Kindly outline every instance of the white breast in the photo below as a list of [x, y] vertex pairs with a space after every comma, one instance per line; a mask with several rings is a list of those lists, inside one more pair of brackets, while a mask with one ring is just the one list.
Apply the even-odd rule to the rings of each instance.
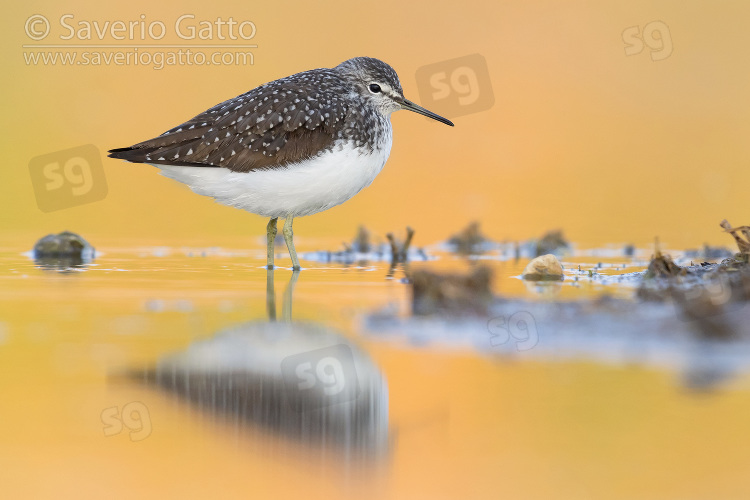
[[345, 202], [371, 183], [383, 168], [389, 155], [392, 143], [392, 137], [389, 129], [377, 148], [370, 154], [365, 154], [350, 143], [340, 142], [330, 151], [291, 166], [245, 173], [233, 172], [226, 168], [154, 165], [161, 169], [161, 174], [186, 184], [196, 193], [213, 197], [217, 202], [268, 217], [304, 216], [314, 214]]

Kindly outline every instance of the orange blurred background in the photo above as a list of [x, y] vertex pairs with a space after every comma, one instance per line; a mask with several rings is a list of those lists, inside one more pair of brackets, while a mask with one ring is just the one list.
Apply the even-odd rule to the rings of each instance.
[[[232, 429], [208, 425], [164, 396], [108, 379], [111, 367], [151, 362], [231, 325], [265, 316], [267, 275], [258, 268], [266, 221], [197, 195], [149, 167], [106, 158], [105, 151], [153, 137], [217, 103], [275, 78], [365, 55], [381, 58], [398, 70], [407, 98], [424, 104], [416, 74], [420, 68], [476, 53], [485, 57], [495, 103], [487, 110], [456, 117], [454, 129], [404, 111], [394, 115], [394, 146], [386, 168], [370, 187], [340, 207], [295, 221], [296, 246], [303, 251], [321, 241], [350, 238], [362, 222], [379, 234], [414, 226], [417, 246], [442, 240], [474, 219], [492, 239], [524, 239], [561, 227], [572, 242], [587, 246], [626, 242], [649, 247], [655, 235], [672, 248], [698, 247], [705, 242], [734, 248], [717, 224], [725, 217], [734, 225], [750, 224], [746, 194], [750, 173], [748, 63], [750, 4], [720, 6], [698, 2], [533, 2], [375, 2], [349, 3], [190, 1], [171, 4], [134, 0], [116, 5], [47, 1], [7, 3], [0, 32], [5, 68], [1, 73], [6, 178], [1, 183], [0, 246], [12, 246], [1, 298], [0, 407], [3, 422], [0, 491], [35, 492], [47, 497], [158, 496], [231, 496], [295, 494], [305, 498], [482, 496], [519, 498], [656, 497], [747, 498], [747, 375], [717, 394], [697, 396], [680, 390], [678, 375], [642, 366], [613, 367], [592, 362], [518, 362], [413, 348], [361, 336], [355, 312], [408, 303], [404, 284], [370, 273], [305, 270], [296, 293], [295, 318], [326, 321], [361, 342], [389, 379], [390, 422], [397, 438], [392, 460], [366, 484], [340, 476], [341, 468], [286, 447], [275, 453], [249, 448], [263, 439], [238, 440]], [[161, 20], [170, 30], [158, 43], [188, 45], [174, 35], [173, 22], [182, 14], [193, 14], [196, 20], [251, 20], [257, 27], [253, 66], [35, 66], [24, 63], [25, 21], [38, 13], [54, 21], [48, 43], [60, 43], [59, 16], [73, 13], [74, 21]], [[31, 158], [93, 143], [101, 153], [109, 193], [101, 201], [44, 214], [37, 205], [29, 170]], [[83, 276], [51, 273], [20, 262], [16, 248], [30, 248], [39, 236], [67, 229], [78, 232], [109, 255]], [[101, 411], [144, 399], [156, 430], [143, 444], [102, 434]], [[186, 255], [132, 257], [139, 245], [256, 246], [259, 258], [212, 256], [194, 263]], [[668, 58], [651, 46], [629, 56], [624, 34], [659, 21], [669, 28], [659, 35], [673, 46]], [[145, 307], [151, 298], [170, 303], [188, 298], [194, 310], [156, 313]], [[276, 273], [279, 295], [289, 273]]]
[[[571, 241], [587, 246], [625, 242], [649, 246], [655, 236], [675, 248], [696, 247], [706, 242], [733, 246], [717, 225], [724, 218], [737, 225], [750, 223], [746, 191], [750, 176], [749, 67], [746, 56], [750, 4], [714, 6], [697, 2], [632, 2], [594, 6], [591, 2], [479, 3], [457, 2], [295, 3], [212, 1], [164, 5], [136, 0], [115, 6], [73, 0], [61, 5], [51, 1], [8, 4], [3, 21], [3, 132], [6, 176], [1, 188], [5, 209], [0, 216], [0, 242], [8, 243], [66, 229], [77, 231], [91, 240], [135, 239], [216, 242], [262, 236], [266, 222], [259, 217], [219, 205], [158, 174], [156, 168], [103, 158], [109, 193], [103, 201], [43, 214], [37, 206], [27, 166], [32, 157], [85, 144], [95, 144], [101, 153], [152, 137], [213, 105], [273, 79], [307, 69], [333, 66], [348, 58], [363, 55], [381, 58], [398, 70], [407, 98], [421, 102], [415, 74], [420, 67], [478, 52], [487, 60], [495, 103], [489, 110], [457, 117], [453, 129], [404, 111], [394, 115], [394, 144], [389, 163], [373, 184], [347, 203], [294, 224], [300, 248], [313, 237], [350, 237], [361, 222], [380, 233], [412, 225], [419, 245], [440, 241], [472, 220], [478, 220], [492, 239], [524, 239], [554, 228], [563, 228]], [[174, 35], [173, 20], [185, 13], [195, 14], [196, 21], [231, 17], [257, 25], [253, 66], [169, 66], [159, 71], [147, 66], [27, 66], [21, 45], [33, 42], [24, 34], [24, 22], [31, 14], [43, 14], [54, 22], [48, 42], [60, 42], [59, 16], [70, 12], [76, 21], [162, 20], [169, 34], [157, 43], [187, 43]], [[662, 20], [674, 48], [668, 58], [652, 60], [649, 46], [636, 55], [625, 55], [624, 30]]]

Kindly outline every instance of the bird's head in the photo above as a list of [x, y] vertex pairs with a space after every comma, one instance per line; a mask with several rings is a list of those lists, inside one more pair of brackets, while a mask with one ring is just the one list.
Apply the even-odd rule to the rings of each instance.
[[449, 125], [453, 126], [452, 122], [415, 104], [404, 97], [402, 88], [397, 74], [391, 66], [375, 58], [363, 57], [357, 57], [343, 62], [335, 68], [339, 73], [353, 85], [360, 97], [368, 100], [382, 115], [387, 116], [396, 111], [403, 109], [410, 110]]

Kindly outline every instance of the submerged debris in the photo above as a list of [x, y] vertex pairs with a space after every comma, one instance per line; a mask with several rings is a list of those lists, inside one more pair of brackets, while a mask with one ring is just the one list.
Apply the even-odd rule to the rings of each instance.
[[480, 254], [486, 251], [491, 242], [481, 233], [479, 222], [474, 221], [461, 231], [455, 235], [451, 236], [447, 242], [452, 251], [464, 255], [471, 255]]
[[490, 268], [485, 266], [477, 266], [469, 274], [440, 274], [426, 270], [418, 270], [411, 273], [412, 291], [412, 311], [414, 315], [422, 316], [434, 314], [459, 315], [486, 315], [488, 307], [493, 298], [490, 287], [492, 278], [492, 272]]
[[546, 233], [541, 239], [536, 242], [536, 255], [537, 257], [549, 254], [560, 254], [566, 251], [570, 248], [569, 242], [565, 239], [561, 230], [554, 230]]
[[64, 231], [58, 234], [50, 234], [37, 241], [32, 252], [34, 259], [41, 267], [62, 270], [74, 267], [78, 267], [94, 258], [94, 249], [87, 241], [77, 234], [69, 231]]
[[530, 261], [522, 273], [522, 278], [526, 280], [535, 281], [558, 281], [564, 279], [563, 268], [556, 256], [552, 254], [548, 254], [537, 257]]

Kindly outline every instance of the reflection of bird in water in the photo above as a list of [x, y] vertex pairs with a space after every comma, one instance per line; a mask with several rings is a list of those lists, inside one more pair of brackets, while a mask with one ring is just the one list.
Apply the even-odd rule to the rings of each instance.
[[388, 407], [387, 384], [379, 369], [367, 354], [345, 337], [320, 324], [291, 322], [292, 291], [299, 273], [293, 273], [285, 292], [283, 316], [285, 321], [276, 321], [273, 281], [273, 272], [269, 271], [267, 298], [269, 320], [243, 323], [225, 329], [208, 339], [194, 342], [184, 351], [163, 356], [145, 376], [146, 381], [188, 400], [193, 404], [216, 414], [228, 416], [235, 425], [255, 424], [279, 434], [308, 444], [341, 451], [348, 457], [374, 458], [382, 455], [388, 448]]
[[[295, 270], [292, 274], [286, 288], [284, 295], [284, 299], [282, 307], [282, 316], [284, 321], [291, 322], [292, 318], [293, 291], [299, 276], [299, 271]], [[267, 270], [267, 281], [266, 298], [268, 319], [272, 322], [276, 320], [275, 287], [274, 289], [274, 274], [272, 270]]]

